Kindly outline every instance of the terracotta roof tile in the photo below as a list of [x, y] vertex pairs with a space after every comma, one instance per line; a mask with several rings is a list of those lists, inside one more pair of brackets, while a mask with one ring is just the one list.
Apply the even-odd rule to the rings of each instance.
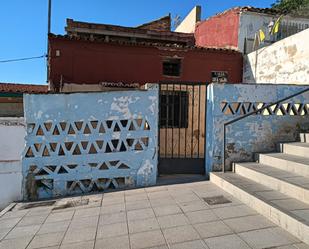
[[57, 35], [50, 33], [49, 35], [49, 39], [59, 39], [77, 41], [97, 42], [114, 44], [119, 45], [137, 46], [144, 47], [170, 48], [174, 49], [187, 50], [211, 51], [221, 51], [238, 53], [240, 52], [236, 49], [230, 48], [208, 47], [203, 47], [187, 45], [183, 45], [176, 43], [169, 43], [147, 42], [141, 42], [125, 41], [115, 40], [107, 41], [103, 38], [91, 38], [87, 36], [81, 36], [61, 35]]
[[0, 92], [5, 93], [47, 93], [48, 91], [48, 85], [43, 85], [25, 84], [7, 83], [1, 83], [0, 81]]

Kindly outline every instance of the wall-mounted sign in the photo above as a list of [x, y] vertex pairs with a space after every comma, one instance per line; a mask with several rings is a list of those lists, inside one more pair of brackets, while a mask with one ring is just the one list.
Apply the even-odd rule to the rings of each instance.
[[212, 71], [212, 83], [227, 83], [228, 81], [228, 72], [224, 71]]

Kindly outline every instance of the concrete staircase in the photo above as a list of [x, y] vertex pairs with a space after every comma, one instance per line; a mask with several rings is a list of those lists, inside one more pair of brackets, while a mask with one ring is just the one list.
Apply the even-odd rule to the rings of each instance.
[[224, 173], [214, 172], [210, 173], [210, 180], [214, 183], [246, 204], [268, 218], [273, 222], [292, 234], [309, 245], [309, 134], [304, 133], [300, 135], [300, 142], [280, 144], [282, 153], [260, 154], [258, 162], [240, 163], [235, 163], [235, 173], [231, 172]]

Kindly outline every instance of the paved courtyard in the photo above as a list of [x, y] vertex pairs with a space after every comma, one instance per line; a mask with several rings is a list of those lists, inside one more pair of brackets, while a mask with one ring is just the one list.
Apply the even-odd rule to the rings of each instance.
[[[45, 206], [33, 207], [28, 206], [23, 203], [17, 204], [12, 211], [8, 212], [0, 218], [0, 249], [32, 249], [36, 248], [61, 249], [138, 249], [146, 248], [161, 249], [238, 249], [257, 248], [304, 249], [309, 247], [274, 224], [211, 183], [205, 181], [185, 184], [161, 186], [78, 197], [60, 199], [53, 203], [47, 202]], [[231, 203], [209, 205], [203, 199], [214, 196], [224, 196]]]

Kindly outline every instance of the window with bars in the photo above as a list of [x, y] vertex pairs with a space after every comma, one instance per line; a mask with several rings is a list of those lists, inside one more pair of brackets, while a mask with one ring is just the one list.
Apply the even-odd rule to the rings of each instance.
[[181, 59], [169, 58], [167, 58], [163, 60], [163, 75], [166, 76], [170, 76], [179, 77], [181, 73]]
[[189, 105], [188, 96], [188, 92], [184, 91], [164, 91], [160, 93], [160, 128], [188, 128], [188, 111]]

